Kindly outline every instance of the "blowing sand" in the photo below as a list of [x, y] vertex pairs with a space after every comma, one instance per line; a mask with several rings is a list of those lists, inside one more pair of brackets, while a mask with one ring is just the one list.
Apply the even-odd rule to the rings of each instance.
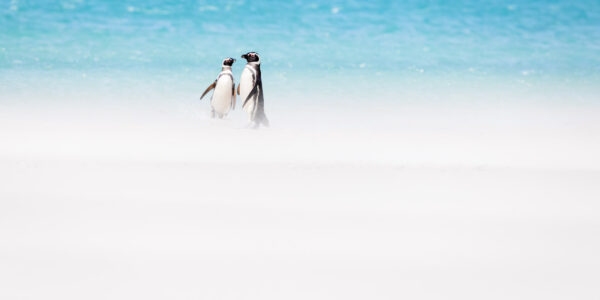
[[181, 117], [132, 114], [79, 114], [7, 113], [2, 117], [0, 160], [0, 299], [479, 299], [596, 299], [600, 292], [600, 200], [599, 127], [591, 114], [557, 112], [529, 113], [521, 111], [448, 114], [414, 110], [391, 116], [380, 113], [369, 122], [351, 122], [357, 115], [350, 112], [322, 121], [328, 113], [313, 112], [314, 120], [302, 120], [299, 113], [284, 120], [271, 117], [273, 128], [256, 131], [244, 129], [243, 120], [210, 121], [202, 114]]

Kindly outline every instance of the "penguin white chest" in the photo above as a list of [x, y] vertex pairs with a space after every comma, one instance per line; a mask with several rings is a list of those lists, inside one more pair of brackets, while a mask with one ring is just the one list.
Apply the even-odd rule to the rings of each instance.
[[249, 68], [245, 68], [242, 73], [240, 80], [240, 100], [242, 101], [243, 109], [247, 112], [251, 114], [254, 108], [255, 103], [254, 99], [250, 99], [245, 104], [244, 102], [254, 86], [255, 82], [255, 76], [253, 72]]
[[211, 102], [211, 105], [214, 111], [220, 114], [226, 114], [230, 111], [232, 104], [232, 96], [233, 82], [230, 76], [224, 75], [219, 78], [217, 82]]

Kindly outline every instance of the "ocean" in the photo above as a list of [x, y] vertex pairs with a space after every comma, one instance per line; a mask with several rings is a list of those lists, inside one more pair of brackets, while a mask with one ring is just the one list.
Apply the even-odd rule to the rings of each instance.
[[267, 106], [296, 104], [337, 106], [346, 103], [359, 106], [369, 102], [379, 105], [414, 103], [489, 103], [582, 104], [598, 103], [600, 71], [600, 2], [594, 0], [572, 1], [561, 0], [507, 1], [133, 1], [29, 1], [11, 0], [0, 3], [0, 99], [4, 104], [37, 101], [52, 105], [66, 101], [83, 104], [116, 103], [124, 106], [157, 101], [166, 105], [191, 105], [218, 74], [223, 57], [238, 58], [233, 70], [237, 79], [244, 64], [239, 55], [256, 50], [261, 56]]

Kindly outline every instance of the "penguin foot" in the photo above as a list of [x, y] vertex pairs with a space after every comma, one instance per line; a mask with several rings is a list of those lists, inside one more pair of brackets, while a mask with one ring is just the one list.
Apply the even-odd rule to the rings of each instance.
[[245, 128], [250, 129], [258, 129], [259, 125], [259, 124], [253, 121], [251, 121], [251, 122], [247, 124]]
[[262, 119], [261, 123], [266, 127], [270, 127], [270, 123], [269, 122], [267, 118], [266, 120], [266, 117]]

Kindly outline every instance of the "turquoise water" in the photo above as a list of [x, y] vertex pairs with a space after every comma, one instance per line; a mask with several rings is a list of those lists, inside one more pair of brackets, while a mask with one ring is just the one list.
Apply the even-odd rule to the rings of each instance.
[[[50, 100], [66, 94], [89, 89], [114, 97], [132, 90], [189, 97], [196, 94], [216, 77], [223, 57], [234, 57], [251, 50], [261, 53], [266, 87], [275, 95], [326, 95], [344, 97], [364, 95], [373, 90], [392, 101], [394, 93], [428, 91], [436, 87], [457, 87], [463, 91], [474, 90], [482, 86], [500, 91], [510, 89], [541, 95], [550, 88], [585, 90], [588, 98], [597, 95], [600, 71], [600, 0], [571, 1], [562, 0], [506, 1], [223, 1], [216, 3], [205, 1], [105, 1], [94, 0], [58, 1], [25, 1], [13, 0], [0, 3], [0, 92], [5, 95], [20, 95], [32, 90], [48, 90]], [[238, 73], [244, 65], [239, 59], [233, 70]]]

